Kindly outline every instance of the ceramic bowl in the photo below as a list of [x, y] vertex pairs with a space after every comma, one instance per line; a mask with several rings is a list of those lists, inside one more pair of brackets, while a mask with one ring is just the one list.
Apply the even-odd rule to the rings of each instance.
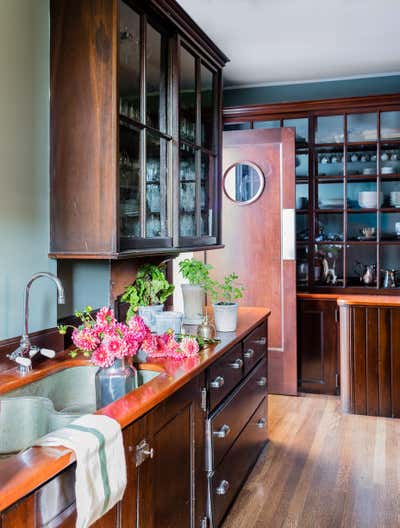
[[[377, 192], [375, 191], [360, 191], [358, 194], [358, 202], [360, 207], [363, 208], [376, 208], [377, 206]], [[383, 194], [381, 192], [381, 204], [383, 199]]]

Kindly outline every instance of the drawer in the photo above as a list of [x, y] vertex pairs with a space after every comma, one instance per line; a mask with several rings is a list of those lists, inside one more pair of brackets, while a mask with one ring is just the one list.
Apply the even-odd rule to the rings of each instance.
[[264, 398], [243, 431], [225, 458], [217, 469], [208, 480], [209, 506], [213, 520], [213, 524], [214, 528], [218, 527], [226, 514], [232, 502], [239, 491], [245, 479], [258, 457], [268, 438], [267, 429], [267, 398]]
[[244, 339], [243, 344], [244, 373], [247, 374], [261, 358], [267, 358], [268, 340], [267, 325], [266, 321], [250, 333], [248, 337]]
[[206, 471], [211, 471], [216, 468], [234, 442], [262, 400], [266, 395], [266, 362], [264, 359], [233, 393], [222, 406], [211, 415], [207, 421], [206, 427], [207, 443]]
[[208, 382], [210, 410], [213, 410], [222, 400], [228, 394], [239, 384], [243, 376], [242, 346], [240, 342], [239, 344], [235, 346], [212, 365], [208, 368]]

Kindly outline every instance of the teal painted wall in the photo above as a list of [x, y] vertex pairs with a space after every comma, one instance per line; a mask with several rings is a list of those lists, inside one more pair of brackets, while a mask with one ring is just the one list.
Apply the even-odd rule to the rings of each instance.
[[275, 86], [256, 87], [250, 88], [226, 89], [224, 92], [224, 107], [250, 104], [261, 104], [298, 101], [342, 97], [363, 96], [396, 93], [400, 93], [400, 75], [398, 76], [391, 76], [335, 81], [320, 82]]

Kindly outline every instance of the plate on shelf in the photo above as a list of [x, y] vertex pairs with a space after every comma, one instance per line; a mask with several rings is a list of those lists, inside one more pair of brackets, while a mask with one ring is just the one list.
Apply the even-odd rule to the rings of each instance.
[[374, 241], [376, 240], [376, 236], [363, 236], [359, 235], [361, 236], [357, 236], [357, 240], [360, 241]]
[[388, 166], [383, 166], [381, 170], [382, 174], [394, 174], [394, 167]]
[[374, 168], [364, 168], [362, 173], [364, 174], [362, 175], [374, 175], [376, 171], [375, 170]]
[[319, 202], [319, 207], [322, 209], [332, 209], [343, 208], [344, 201], [343, 198], [333, 198], [331, 199], [327, 199]]

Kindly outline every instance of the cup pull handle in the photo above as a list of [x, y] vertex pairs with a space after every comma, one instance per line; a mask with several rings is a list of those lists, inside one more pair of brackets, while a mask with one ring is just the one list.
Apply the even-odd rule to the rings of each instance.
[[214, 389], [218, 389], [224, 386], [224, 378], [221, 376], [217, 376], [215, 379], [210, 382], [210, 387]]
[[224, 495], [228, 492], [229, 488], [229, 482], [225, 480], [222, 480], [219, 484], [216, 489], [216, 494], [219, 495]]
[[229, 362], [229, 367], [233, 368], [234, 369], [241, 369], [243, 365], [243, 360], [239, 358], [237, 358], [234, 362], [230, 363]]
[[262, 337], [259, 339], [254, 341], [255, 344], [260, 345], [265, 345], [266, 343], [266, 337]]
[[250, 348], [248, 349], [243, 353], [245, 354], [243, 354], [246, 359], [251, 359], [254, 355], [255, 354], [254, 349]]
[[224, 439], [225, 438], [230, 434], [231, 430], [229, 426], [225, 424], [221, 426], [219, 430], [213, 431], [213, 435], [217, 437], [218, 438]]
[[257, 385], [261, 387], [262, 387], [266, 386], [267, 382], [267, 378], [266, 377], [262, 377], [256, 381]]
[[257, 427], [261, 429], [265, 428], [266, 424], [266, 419], [264, 418], [260, 418], [257, 422]]

